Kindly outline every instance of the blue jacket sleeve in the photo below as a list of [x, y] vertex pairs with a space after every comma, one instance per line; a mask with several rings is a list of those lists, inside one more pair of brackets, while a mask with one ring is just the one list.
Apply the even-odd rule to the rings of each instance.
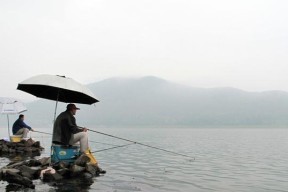
[[23, 120], [20, 124], [20, 127], [25, 128], [29, 128], [27, 129], [31, 130], [31, 127], [24, 123], [24, 122]]

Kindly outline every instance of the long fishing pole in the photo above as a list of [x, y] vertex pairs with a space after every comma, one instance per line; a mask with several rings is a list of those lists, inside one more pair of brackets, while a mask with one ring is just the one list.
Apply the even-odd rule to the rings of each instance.
[[[118, 145], [114, 145], [114, 144], [103, 143], [104, 142], [88, 141], [92, 143], [106, 144], [105, 145], [118, 146]], [[36, 131], [35, 129], [33, 132], [38, 132], [38, 133], [47, 134], [47, 135], [53, 135], [51, 133], [43, 132], [42, 131]], [[31, 138], [31, 135], [30, 135], [30, 138]], [[30, 134], [32, 134], [30, 133]]]
[[44, 134], [53, 135], [51, 133], [43, 132], [34, 130], [33, 132], [36, 132]]
[[169, 153], [178, 155], [191, 158], [195, 159], [194, 157], [179, 153], [175, 152], [160, 148], [149, 145], [134, 141], [128, 139], [122, 138], [108, 134], [93, 130], [89, 129], [87, 129], [87, 130], [97, 133], [111, 137], [126, 141], [134, 143], [140, 145], [145, 146], [151, 148], [153, 148], [159, 150], [164, 151]]
[[93, 141], [89, 140], [89, 142], [93, 143], [97, 143], [102, 144], [113, 146], [119, 146], [117, 145], [111, 144], [100, 142]]
[[130, 144], [121, 145], [109, 148], [104, 149], [91, 152], [92, 153], [94, 153], [108, 150], [117, 148], [124, 147], [130, 145], [135, 144], [137, 143], [128, 143]]
[[[111, 137], [122, 140], [130, 142], [132, 142], [132, 144], [138, 144], [139, 145], [145, 146], [151, 148], [152, 148], [163, 151], [174, 154], [182, 156], [191, 158], [195, 159], [194, 157], [182, 154], [175, 152], [160, 148], [153, 146], [138, 142], [123, 138], [122, 138], [108, 134], [93, 130], [89, 129], [87, 129], [87, 130], [97, 133]], [[129, 145], [131, 145], [131, 144], [127, 144], [127, 145], [116, 146], [111, 148], [105, 149], [105, 150], [112, 149], [122, 147]], [[43, 132], [39, 131], [35, 131], [34, 129], [34, 132], [38, 132], [44, 134], [53, 135], [50, 133]], [[91, 142], [95, 142], [93, 141], [88, 141]], [[107, 143], [103, 143], [101, 144], [105, 144]], [[104, 150], [100, 150], [100, 151], [104, 151]], [[82, 128], [84, 127], [79, 127]], [[101, 142], [96, 142], [99, 143]], [[112, 145], [111, 143], [110, 145]], [[99, 152], [98, 150], [97, 152]]]

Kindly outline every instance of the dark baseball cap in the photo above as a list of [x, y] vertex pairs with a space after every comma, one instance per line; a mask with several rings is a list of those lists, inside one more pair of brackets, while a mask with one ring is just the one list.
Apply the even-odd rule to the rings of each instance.
[[73, 109], [80, 110], [80, 108], [77, 108], [75, 104], [70, 103], [70, 104], [67, 105], [67, 110], [72, 110]]

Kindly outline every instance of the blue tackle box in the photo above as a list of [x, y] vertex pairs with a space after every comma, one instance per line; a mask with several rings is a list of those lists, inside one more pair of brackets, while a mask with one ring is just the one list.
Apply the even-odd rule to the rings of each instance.
[[51, 149], [51, 161], [52, 163], [56, 163], [62, 161], [70, 163], [73, 163], [80, 154], [80, 150], [79, 146], [68, 146], [58, 145], [52, 144]]

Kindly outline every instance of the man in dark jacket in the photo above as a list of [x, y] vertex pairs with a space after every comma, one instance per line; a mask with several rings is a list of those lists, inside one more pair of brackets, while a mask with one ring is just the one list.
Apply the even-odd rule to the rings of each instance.
[[87, 128], [79, 128], [76, 123], [76, 120], [74, 116], [79, 108], [76, 107], [75, 104], [68, 104], [65, 111], [60, 114], [59, 115], [56, 119], [54, 123], [53, 132], [52, 142], [55, 144], [68, 145], [72, 145], [78, 142], [80, 142], [80, 151], [83, 152], [88, 149], [88, 141]]
[[20, 114], [18, 119], [14, 122], [12, 129], [13, 135], [22, 135], [22, 138], [27, 138], [27, 135], [30, 130], [33, 131], [34, 131], [31, 127], [26, 124], [25, 125], [24, 119], [24, 115], [22, 114]]
[[97, 171], [102, 174], [106, 173], [106, 171], [101, 169], [98, 165], [97, 161], [92, 154], [90, 150], [88, 145], [88, 141], [87, 128], [81, 128], [77, 126], [75, 117], [74, 116], [79, 108], [76, 107], [75, 104], [68, 104], [66, 108], [66, 111], [62, 112], [56, 119], [54, 123], [52, 141], [55, 144], [68, 145], [72, 145], [78, 142], [80, 142], [80, 151], [82, 154], [86, 154], [90, 159], [90, 163], [91, 162], [97, 167]]

